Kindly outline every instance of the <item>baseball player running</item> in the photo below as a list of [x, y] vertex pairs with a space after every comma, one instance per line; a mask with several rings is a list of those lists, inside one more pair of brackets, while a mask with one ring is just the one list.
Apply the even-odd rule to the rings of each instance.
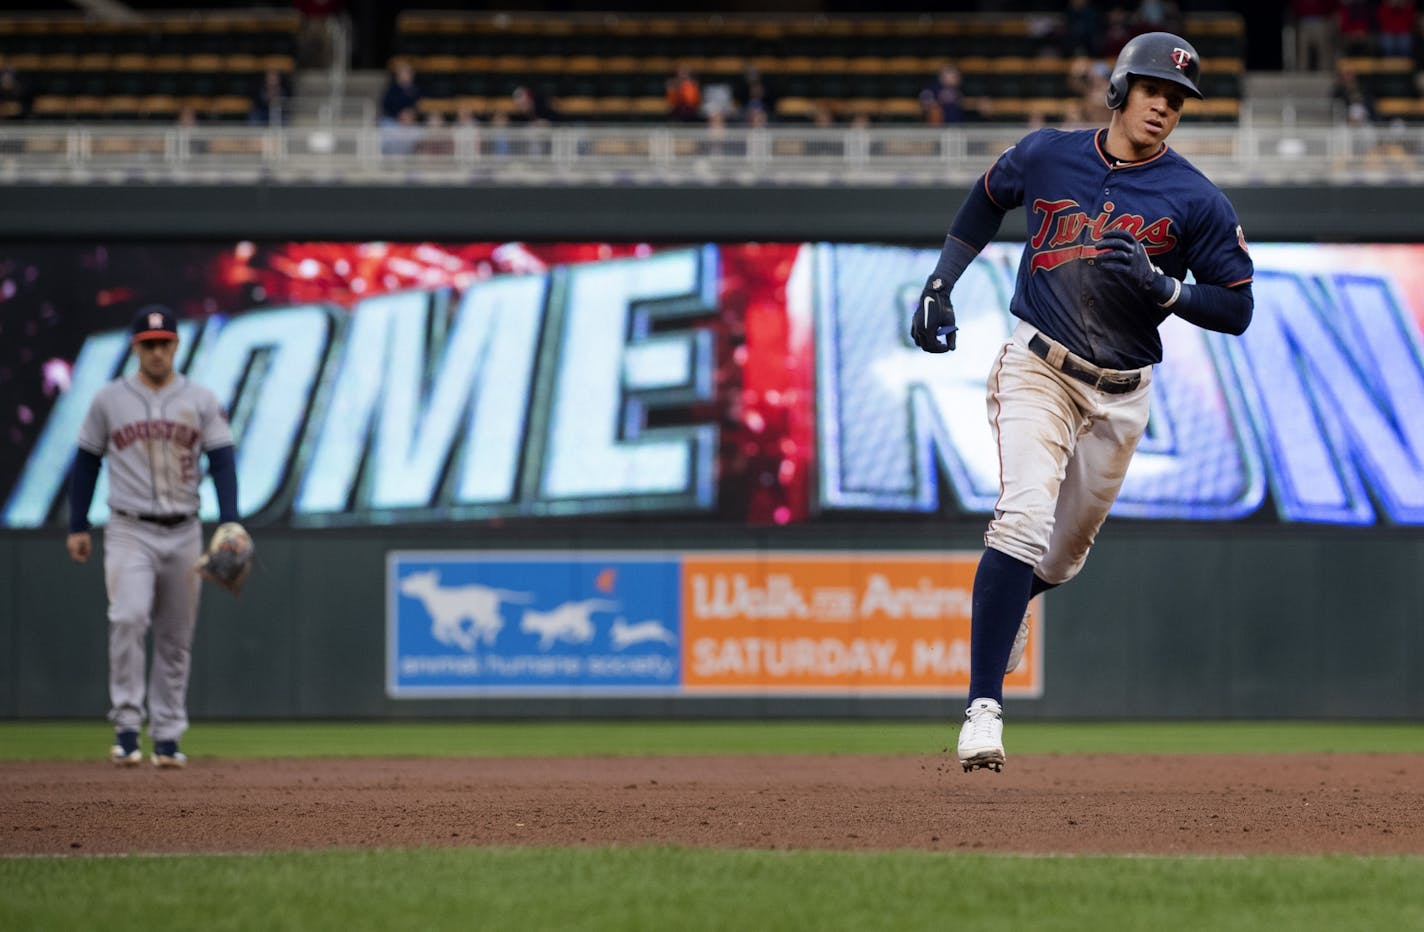
[[[178, 745], [187, 728], [186, 697], [201, 579], [194, 568], [201, 552], [198, 453], [206, 452], [223, 522], [237, 520], [237, 488], [233, 440], [227, 420], [213, 393], [174, 371], [178, 334], [172, 313], [154, 306], [139, 313], [133, 322], [131, 343], [140, 365], [137, 374], [113, 380], [96, 394], [81, 429], [71, 477], [68, 552], [76, 562], [85, 563], [93, 549], [87, 516], [103, 457], [109, 460], [111, 519], [106, 529], [104, 566], [108, 600], [110, 718], [117, 733], [110, 760], [126, 767], [142, 762], [138, 731], [147, 713], [154, 766], [180, 768], [187, 762]], [[145, 690], [145, 645], [150, 627], [153, 634], [153, 663]]]
[[[1009, 310], [1019, 321], [988, 375], [987, 410], [1001, 461], [1001, 488], [973, 586], [970, 700], [957, 745], [964, 770], [1003, 767], [1002, 686], [1014, 643], [1027, 635], [1026, 606], [1032, 597], [1072, 579], [1079, 572], [1117, 494], [1148, 419], [1152, 367], [1163, 358], [1158, 327], [1170, 313], [1209, 330], [1240, 335], [1251, 321], [1253, 267], [1234, 209], [1222, 192], [1167, 144], [1188, 97], [1198, 98], [1199, 59], [1193, 47], [1179, 36], [1158, 32], [1135, 37], [1119, 53], [1106, 96], [1112, 115], [1106, 130], [1037, 130], [1003, 153], [971, 189], [955, 219], [912, 317], [911, 337], [925, 352], [942, 353], [955, 349], [955, 319], [949, 293], [966, 267], [996, 234], [1007, 210], [1026, 205], [1027, 237]], [[1182, 281], [1190, 269], [1196, 284]]]

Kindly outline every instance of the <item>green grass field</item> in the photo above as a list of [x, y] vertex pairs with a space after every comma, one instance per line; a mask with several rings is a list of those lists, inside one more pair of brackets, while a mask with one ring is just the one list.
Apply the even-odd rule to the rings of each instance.
[[[184, 750], [196, 757], [418, 757], [563, 756], [719, 754], [934, 754], [945, 749], [958, 732], [946, 723], [866, 722], [600, 722], [442, 723], [423, 721], [364, 723], [198, 723], [184, 740]], [[1270, 722], [1029, 724], [1012, 723], [1013, 752], [1017, 754], [1138, 753], [1292, 753], [1383, 752], [1424, 753], [1424, 724]], [[0, 722], [0, 760], [89, 760], [106, 752], [111, 734], [102, 722]]]
[[[234, 855], [0, 859], [0, 929], [366, 929], [795, 930], [1016, 929], [1388, 930], [1424, 928], [1424, 857], [1173, 858], [1033, 857], [895, 852], [858, 853], [733, 851], [619, 846], [615, 848], [469, 848]], [[420, 723], [198, 723], [184, 745], [195, 756], [439, 756], [780, 753], [935, 754], [952, 740], [947, 726], [913, 723]], [[1424, 753], [1424, 725], [1287, 723], [1015, 724], [1015, 753], [1317, 753], [1364, 752]], [[102, 723], [2, 722], [0, 757], [8, 760], [91, 759], [102, 754], [109, 735]]]

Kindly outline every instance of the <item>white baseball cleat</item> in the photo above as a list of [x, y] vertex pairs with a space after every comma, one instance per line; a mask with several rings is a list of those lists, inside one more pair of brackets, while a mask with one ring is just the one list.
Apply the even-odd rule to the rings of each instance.
[[1022, 662], [1031, 625], [1032, 614], [1031, 609], [1026, 611], [1019, 627], [1009, 655], [1006, 667], [1006, 674], [1014, 672]]
[[116, 765], [126, 767], [138, 765], [144, 758], [140, 749], [126, 750], [118, 744], [112, 746], [110, 753], [110, 761]]
[[155, 767], [162, 769], [180, 769], [186, 766], [187, 758], [178, 748], [176, 741], [155, 741], [152, 757], [152, 762]]
[[117, 732], [115, 738], [115, 742], [110, 750], [110, 761], [118, 766], [125, 767], [134, 766], [141, 763], [144, 755], [139, 747], [138, 736], [136, 732]]
[[989, 698], [980, 698], [972, 701], [966, 711], [966, 717], [958, 739], [958, 757], [966, 773], [982, 768], [1000, 772], [1005, 760], [1005, 755], [1002, 740], [1002, 709], [999, 703]]

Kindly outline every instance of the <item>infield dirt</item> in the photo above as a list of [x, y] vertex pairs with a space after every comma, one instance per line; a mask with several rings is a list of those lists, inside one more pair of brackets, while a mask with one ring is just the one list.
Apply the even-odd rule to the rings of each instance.
[[599, 758], [195, 760], [183, 771], [117, 768], [107, 762], [0, 762], [0, 854], [82, 855], [133, 852], [212, 852], [416, 846], [657, 844], [766, 849], [905, 849], [1042, 853], [1182, 854], [1341, 853], [1424, 854], [1424, 754], [1216, 756], [1014, 756], [1002, 773], [965, 774], [951, 757], [791, 756]]

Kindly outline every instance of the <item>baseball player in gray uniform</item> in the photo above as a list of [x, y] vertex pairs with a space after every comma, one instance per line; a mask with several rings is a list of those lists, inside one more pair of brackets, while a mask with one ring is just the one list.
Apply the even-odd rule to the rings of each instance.
[[1111, 74], [1105, 101], [1112, 113], [1107, 129], [1077, 131], [1037, 130], [1003, 153], [969, 191], [915, 309], [910, 336], [924, 351], [940, 353], [955, 349], [955, 318], [949, 294], [962, 272], [996, 233], [1008, 209], [1027, 208], [1027, 238], [1009, 311], [1020, 320], [990, 371], [987, 409], [999, 453], [1001, 489], [974, 582], [972, 599], [970, 701], [957, 746], [965, 770], [1003, 767], [1002, 706], [1003, 673], [1018, 662], [1027, 628], [1026, 606], [1031, 597], [1070, 580], [1079, 572], [1116, 497], [1148, 420], [1152, 368], [1163, 359], [1159, 325], [1172, 314], [1207, 330], [1240, 335], [1251, 321], [1253, 267], [1235, 211], [1222, 191], [1166, 144], [1189, 98], [1201, 98], [1196, 49], [1177, 35], [1158, 32], [1137, 36], [1124, 47]]
[[[108, 600], [110, 718], [117, 732], [110, 759], [123, 767], [142, 762], [138, 733], [147, 716], [154, 766], [179, 769], [187, 762], [178, 745], [188, 726], [186, 698], [201, 580], [195, 568], [202, 551], [198, 455], [206, 452], [223, 522], [238, 520], [237, 488], [233, 440], [227, 419], [213, 393], [173, 370], [178, 334], [173, 314], [154, 306], [140, 312], [133, 322], [131, 344], [140, 365], [136, 374], [115, 379], [97, 392], [81, 428], [70, 482], [70, 525], [67, 546], [71, 559], [83, 564], [93, 548], [87, 517], [103, 457], [108, 459], [110, 470], [109, 506], [112, 516], [105, 531], [104, 569]], [[145, 686], [146, 641], [151, 628], [153, 637], [152, 669]]]

